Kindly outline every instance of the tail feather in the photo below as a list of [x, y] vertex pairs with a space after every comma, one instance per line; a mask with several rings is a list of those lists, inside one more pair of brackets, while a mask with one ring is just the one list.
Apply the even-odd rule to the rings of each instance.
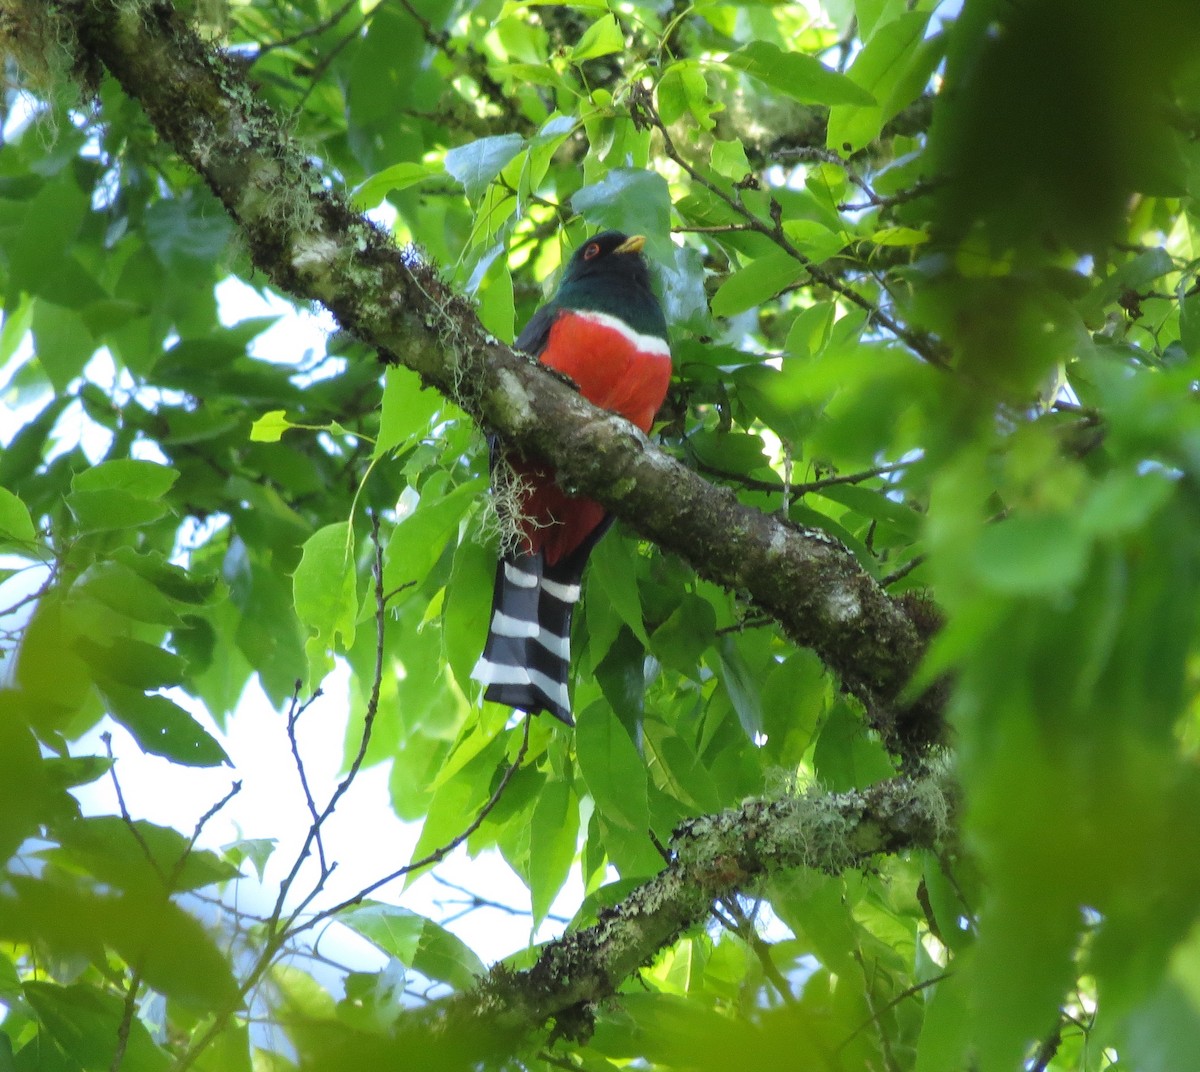
[[484, 698], [532, 713], [545, 710], [568, 725], [572, 725], [568, 686], [570, 662], [570, 630], [572, 613], [579, 596], [579, 582], [583, 562], [546, 567], [541, 552], [533, 554], [514, 553], [503, 557], [498, 564], [494, 588], [492, 618], [485, 648], [471, 675], [486, 685]]

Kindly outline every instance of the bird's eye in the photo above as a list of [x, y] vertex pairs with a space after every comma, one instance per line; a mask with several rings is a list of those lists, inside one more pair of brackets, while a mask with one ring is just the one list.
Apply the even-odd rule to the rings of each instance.
[[596, 243], [590, 243], [585, 249], [583, 255], [584, 260], [591, 260], [600, 254], [600, 246]]

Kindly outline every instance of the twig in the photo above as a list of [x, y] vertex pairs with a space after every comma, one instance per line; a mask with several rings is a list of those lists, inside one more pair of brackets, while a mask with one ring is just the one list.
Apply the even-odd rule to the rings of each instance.
[[342, 6], [324, 20], [291, 35], [272, 41], [260, 46], [254, 57], [254, 62], [276, 49], [288, 47], [312, 37], [318, 36], [337, 25], [349, 12], [359, 4], [361, 0], [347, 0]]
[[869, 202], [863, 203], [840, 202], [836, 206], [837, 210], [846, 212], [863, 211], [870, 208], [886, 209], [894, 207], [916, 199], [930, 192], [938, 186], [938, 182], [926, 180], [917, 181], [913, 186], [888, 196], [882, 196], [869, 192]]
[[242, 790], [242, 782], [238, 780], [233, 782], [229, 791], [206, 811], [195, 824], [193, 832], [186, 847], [176, 862], [167, 881], [167, 888], [169, 892], [174, 892], [175, 883], [182, 871], [202, 832], [205, 825], [229, 803]]
[[502, 777], [494, 792], [465, 830], [450, 842], [432, 852], [425, 857], [402, 867], [364, 888], [352, 897], [341, 903], [318, 913], [303, 926], [307, 928], [348, 908], [361, 903], [368, 895], [383, 886], [408, 874], [439, 862], [467, 840], [482, 824], [498, 803], [509, 782], [523, 762], [528, 748], [531, 716], [525, 716], [522, 742], [517, 755]]
[[913, 465], [911, 461], [891, 463], [854, 473], [835, 475], [797, 484], [788, 484], [788, 471], [780, 481], [771, 481], [745, 476], [707, 464], [689, 455], [694, 465], [699, 471], [734, 481], [746, 489], [770, 493], [783, 494], [792, 500], [798, 499], [811, 492], [817, 492], [825, 488], [845, 484], [858, 484], [873, 478], [903, 470]]
[[1040, 1042], [1031, 1064], [1028, 1067], [1030, 1072], [1044, 1072], [1056, 1054], [1062, 1042], [1062, 1034], [1063, 1020], [1061, 1015], [1054, 1028], [1047, 1037]]
[[[384, 665], [384, 649], [386, 614], [383, 585], [383, 547], [379, 537], [379, 523], [377, 515], [371, 514], [371, 539], [375, 550], [373, 576], [376, 607], [376, 650], [375, 667], [371, 690], [366, 709], [358, 750], [346, 774], [335, 789], [327, 804], [311, 825], [291, 870], [281, 887], [271, 919], [277, 923], [282, 914], [283, 905], [302, 864], [311, 851], [314, 842], [318, 842], [322, 828], [354, 781], [366, 757], [379, 704]], [[291, 914], [285, 927], [285, 931], [291, 928], [295, 921], [320, 890], [332, 867], [322, 867], [321, 877], [310, 892]]]
[[117, 1030], [115, 1047], [109, 1067], [109, 1072], [118, 1072], [122, 1064], [127, 1048], [133, 1020], [136, 1010], [136, 1001], [142, 978], [142, 973], [140, 963], [133, 970], [123, 1004], [122, 1015]]
[[873, 1009], [870, 1015], [839, 1044], [835, 1052], [840, 1052], [858, 1035], [873, 1023], [877, 1022], [877, 1017], [895, 1007], [905, 1000], [938, 983], [950, 977], [954, 973], [947, 971], [930, 979], [912, 985], [906, 988], [878, 1009]]
[[873, 991], [873, 982], [860, 948], [856, 944], [852, 952], [853, 957], [858, 964], [863, 977], [863, 996], [869, 1012], [871, 1021], [876, 1025], [884, 1065], [888, 1072], [900, 1072], [892, 1049], [891, 1040], [882, 1023], [882, 1011], [876, 1008]]
[[654, 107], [648, 92], [643, 87], [635, 87], [630, 96], [630, 110], [635, 123], [653, 126], [661, 134], [665, 153], [696, 182], [719, 198], [745, 220], [750, 228], [768, 238], [804, 266], [810, 278], [862, 308], [874, 321], [901, 341], [930, 364], [945, 370], [950, 368], [943, 344], [932, 336], [907, 328], [847, 284], [822, 269], [796, 247], [787, 236], [782, 225], [782, 208], [776, 200], [771, 203], [771, 224], [767, 223], [745, 206], [739, 198], [733, 196], [702, 174], [681, 155]]
[[766, 978], [775, 988], [786, 1004], [796, 1004], [796, 999], [786, 979], [771, 957], [770, 944], [764, 941], [757, 931], [752, 920], [733, 896], [722, 898], [722, 903], [732, 917], [736, 924], [732, 929], [750, 948], [758, 960]]
[[122, 820], [140, 847], [145, 858], [158, 877], [166, 884], [166, 878], [145, 839], [133, 820], [127, 808], [116, 770], [116, 762], [112, 747], [112, 734], [106, 731], [101, 734], [101, 740], [105, 747], [106, 753], [110, 761], [109, 773], [114, 787]]
[[312, 827], [316, 832], [315, 840], [322, 875], [328, 871], [321, 832], [321, 825], [305, 768], [299, 749], [296, 733], [296, 725], [299, 718], [321, 694], [319, 687], [302, 706], [299, 702], [299, 694], [302, 684], [301, 679], [296, 679], [287, 717], [286, 729], [295, 767], [297, 771], [312, 822]]
[[720, 636], [743, 631], [750, 628], [758, 628], [773, 625], [775, 619], [765, 616], [747, 617], [731, 625], [716, 629], [713, 635]]
[[780, 506], [780, 512], [782, 516], [787, 517], [789, 512], [792, 499], [795, 493], [795, 489], [792, 483], [793, 465], [793, 455], [790, 443], [784, 441], [783, 446], [784, 455], [783, 460], [783, 497]]
[[[450, 881], [434, 873], [429, 876], [434, 882], [463, 895], [467, 900], [468, 907], [465, 911], [452, 918], [457, 918], [479, 908], [489, 908], [501, 911], [514, 916], [528, 917], [532, 914], [526, 909], [518, 908], [485, 898], [465, 887]], [[570, 918], [549, 914], [545, 918], [566, 924]]]
[[927, 555], [919, 554], [914, 556], [909, 561], [890, 574], [881, 579], [879, 583], [881, 587], [886, 588], [906, 577], [912, 572], [923, 564], [927, 559]]

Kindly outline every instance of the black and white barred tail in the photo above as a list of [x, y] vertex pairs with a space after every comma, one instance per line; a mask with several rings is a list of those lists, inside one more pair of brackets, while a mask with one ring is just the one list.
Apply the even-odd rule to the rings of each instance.
[[594, 539], [586, 546], [553, 566], [545, 565], [542, 553], [511, 553], [500, 557], [494, 587], [492, 616], [485, 648], [470, 676], [486, 685], [485, 698], [532, 714], [545, 710], [571, 727], [574, 723], [571, 716], [568, 686], [570, 666], [570, 634], [572, 613], [579, 598], [582, 570]]

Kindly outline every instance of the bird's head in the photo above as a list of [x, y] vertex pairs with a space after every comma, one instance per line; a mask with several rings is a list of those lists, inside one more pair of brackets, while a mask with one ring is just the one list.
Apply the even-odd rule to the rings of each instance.
[[628, 236], [618, 231], [606, 231], [592, 237], [576, 250], [568, 264], [562, 280], [563, 287], [586, 281], [589, 286], [592, 280], [637, 285], [650, 289], [650, 277], [647, 263], [642, 253], [646, 238], [641, 235]]

